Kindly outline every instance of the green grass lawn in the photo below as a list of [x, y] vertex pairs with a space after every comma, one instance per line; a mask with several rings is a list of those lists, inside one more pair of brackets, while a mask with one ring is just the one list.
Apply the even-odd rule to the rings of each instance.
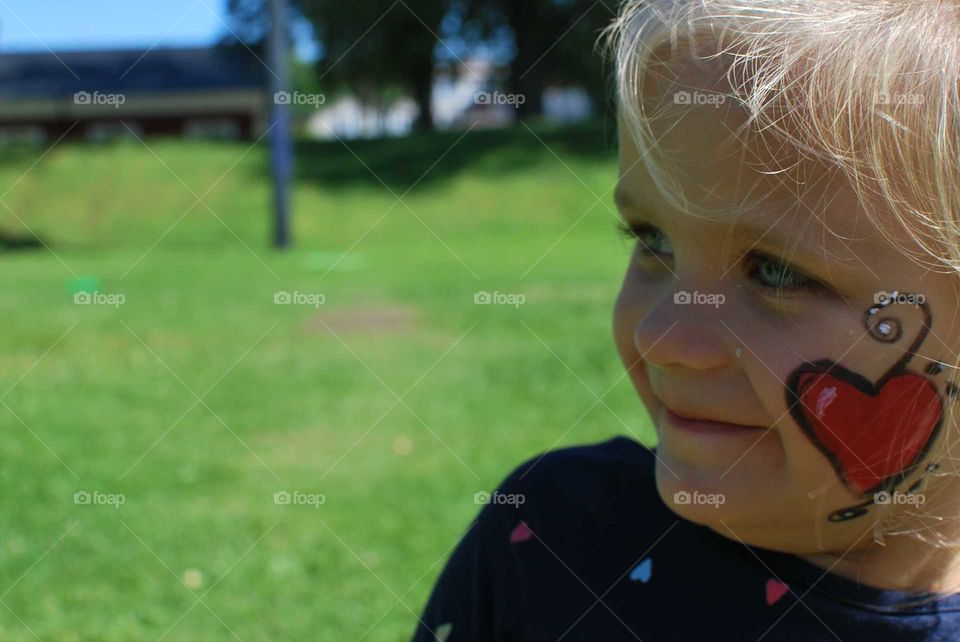
[[[447, 554], [477, 512], [473, 493], [493, 488], [515, 465], [542, 450], [629, 434], [649, 442], [653, 430], [617, 359], [610, 334], [611, 308], [631, 247], [617, 236], [611, 190], [616, 177], [615, 135], [609, 126], [517, 128], [506, 131], [445, 134], [391, 141], [301, 143], [296, 184], [296, 249], [279, 255], [268, 246], [271, 191], [265, 147], [244, 144], [153, 140], [102, 145], [60, 144], [38, 161], [43, 150], [9, 149], [0, 155], [0, 229], [38, 233], [52, 250], [1, 254], [0, 413], [0, 640], [407, 640]], [[474, 304], [476, 292], [524, 295], [521, 306]], [[274, 503], [278, 491], [324, 497], [323, 505]], [[97, 304], [74, 304], [74, 292], [94, 285], [101, 295]], [[123, 505], [74, 503], [81, 492], [96, 493], [99, 502], [122, 496]], [[297, 293], [300, 304], [275, 305], [277, 292]], [[106, 305], [106, 295], [123, 295], [122, 305]]]

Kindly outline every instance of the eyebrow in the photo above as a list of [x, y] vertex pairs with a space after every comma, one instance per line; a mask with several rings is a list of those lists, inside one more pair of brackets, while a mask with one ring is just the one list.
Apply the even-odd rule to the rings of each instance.
[[631, 196], [620, 186], [618, 185], [615, 190], [613, 196], [614, 204], [620, 209], [641, 209]]

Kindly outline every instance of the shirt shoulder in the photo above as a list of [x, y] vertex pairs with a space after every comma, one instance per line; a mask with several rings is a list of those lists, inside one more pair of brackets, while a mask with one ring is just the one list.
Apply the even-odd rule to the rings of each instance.
[[608, 466], [612, 463], [617, 465], [638, 466], [649, 474], [653, 474], [654, 455], [648, 447], [628, 437], [620, 435], [601, 442], [581, 444], [543, 451], [520, 464], [516, 470], [527, 471], [542, 463], [547, 467], [571, 467], [578, 470], [589, 470], [598, 465]]
[[[515, 467], [486, 499], [477, 516], [456, 545], [430, 595], [413, 638], [414, 642], [443, 639], [454, 629], [452, 639], [481, 641], [515, 639], [513, 633], [524, 628], [523, 622], [532, 616], [526, 608], [528, 591], [522, 588], [544, 569], [567, 583], [577, 581], [551, 557], [556, 554], [579, 567], [574, 559], [587, 551], [574, 552], [580, 545], [590, 546], [595, 525], [614, 528], [613, 522], [599, 513], [637, 494], [657, 497], [653, 478], [654, 454], [643, 445], [626, 437], [616, 437], [605, 441], [556, 449], [537, 454]], [[586, 595], [581, 587], [565, 585], [560, 595]], [[525, 553], [536, 542], [540, 543], [533, 558]], [[559, 589], [559, 582], [550, 580], [549, 584]]]
[[[655, 475], [656, 454], [642, 444], [623, 435], [601, 442], [571, 446], [544, 452], [525, 461], [513, 470], [491, 496], [492, 512], [500, 531], [511, 531], [511, 541], [516, 541], [514, 535], [527, 534], [574, 568], [581, 564], [594, 566], [592, 572], [602, 572], [600, 561], [617, 552], [633, 550], [638, 541], [653, 541], [679, 520], [658, 494]], [[520, 551], [513, 547], [505, 552], [517, 565], [530, 564], [530, 556], [518, 556]]]
[[524, 461], [507, 476], [495, 492], [521, 499], [532, 510], [532, 500], [555, 509], [579, 506], [584, 509], [608, 499], [622, 498], [625, 493], [638, 499], [642, 497], [659, 499], [655, 484], [655, 453], [643, 444], [625, 436], [618, 436], [606, 441], [576, 445], [542, 452]]

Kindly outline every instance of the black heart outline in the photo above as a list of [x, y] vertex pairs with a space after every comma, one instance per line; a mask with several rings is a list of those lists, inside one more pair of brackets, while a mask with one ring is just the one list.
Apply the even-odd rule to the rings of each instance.
[[[799, 401], [799, 396], [802, 392], [800, 381], [806, 375], [826, 374], [851, 385], [861, 392], [871, 397], [879, 396], [883, 385], [878, 386], [861, 375], [829, 360], [822, 360], [799, 368], [792, 373], [788, 381], [788, 388], [797, 403], [790, 408], [791, 414], [806, 434], [817, 447], [830, 461], [834, 468], [845, 484], [849, 485], [844, 475], [839, 458], [818, 439], [813, 427], [808, 421]], [[926, 442], [914, 461], [899, 473], [886, 477], [877, 484], [863, 492], [869, 494], [892, 489], [913, 473], [928, 453], [933, 441], [939, 433], [943, 423], [942, 401], [935, 385], [927, 379], [915, 373], [903, 372], [893, 376], [908, 374], [919, 377], [930, 386], [941, 405], [939, 417]]]
[[[937, 422], [914, 461], [900, 471], [883, 479], [875, 486], [863, 492], [864, 495], [872, 495], [871, 499], [858, 505], [835, 511], [828, 517], [830, 521], [844, 521], [867, 514], [867, 506], [874, 504], [875, 494], [882, 491], [890, 491], [912, 474], [923, 462], [942, 427], [944, 415], [944, 403], [935, 384], [929, 379], [919, 374], [909, 372], [906, 367], [928, 335], [932, 324], [932, 315], [926, 302], [918, 299], [917, 306], [921, 308], [924, 316], [921, 330], [903, 356], [886, 371], [875, 383], [863, 376], [846, 368], [834, 361], [827, 359], [804, 363], [791, 373], [786, 384], [786, 402], [791, 415], [808, 438], [829, 461], [840, 479], [849, 487], [839, 459], [817, 436], [801, 407], [800, 382], [804, 375], [828, 374], [854, 386], [858, 390], [870, 396], [876, 397], [891, 378], [905, 374], [910, 374], [922, 378], [931, 386], [940, 406]], [[869, 333], [872, 329], [871, 322], [878, 311], [893, 302], [901, 294], [907, 296], [911, 295], [894, 291], [885, 300], [864, 311], [863, 322]], [[893, 342], [900, 338], [899, 330]]]

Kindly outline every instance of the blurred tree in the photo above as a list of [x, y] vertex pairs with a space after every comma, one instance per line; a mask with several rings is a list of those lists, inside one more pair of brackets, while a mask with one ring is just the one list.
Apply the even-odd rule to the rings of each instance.
[[351, 0], [347, 10], [341, 0], [300, 0], [301, 12], [312, 23], [326, 54], [318, 63], [318, 74], [336, 86], [349, 86], [365, 100], [373, 101], [386, 90], [397, 87], [407, 88], [420, 110], [415, 127], [420, 131], [433, 128], [433, 115], [431, 101], [435, 52], [440, 44], [437, 36], [451, 0], [406, 0], [389, 5], [381, 0]]
[[227, 43], [238, 40], [249, 45], [264, 45], [269, 25], [269, 14], [267, 0], [227, 0], [227, 12], [230, 22], [229, 28], [231, 33], [227, 39]]
[[[434, 127], [431, 101], [435, 52], [441, 46], [438, 35], [444, 18], [453, 0], [402, 0], [390, 5], [380, 0], [351, 0], [348, 6], [337, 0], [292, 0], [291, 4], [299, 15], [310, 23], [321, 46], [321, 55], [316, 64], [316, 73], [323, 86], [334, 92], [341, 89], [348, 89], [366, 104], [381, 105], [385, 98], [402, 90], [414, 99], [419, 108], [415, 129], [426, 130]], [[227, 0], [235, 35], [248, 42], [256, 42], [263, 38], [266, 16], [263, 0]]]
[[544, 89], [550, 85], [581, 85], [587, 92], [596, 111], [602, 110], [608, 95], [603, 59], [593, 50], [600, 32], [617, 14], [619, 0], [465, 0], [465, 23], [486, 36], [494, 39], [506, 29], [512, 35], [514, 54], [509, 64], [508, 92], [524, 95], [526, 101], [519, 108], [521, 117], [542, 114]]
[[[620, 0], [399, 0], [391, 4], [382, 0], [351, 0], [347, 6], [337, 0], [289, 0], [297, 16], [291, 16], [291, 26], [297, 19], [309, 22], [320, 45], [320, 56], [314, 67], [318, 82], [329, 93], [347, 89], [366, 104], [379, 106], [400, 94], [410, 95], [420, 108], [416, 128], [423, 131], [434, 127], [431, 100], [434, 67], [438, 60], [456, 61], [477, 48], [507, 53], [498, 56], [508, 64], [507, 92], [524, 95], [525, 101], [519, 108], [521, 118], [542, 114], [544, 89], [550, 85], [583, 86], [595, 111], [601, 111], [608, 95], [604, 63], [594, 49], [599, 32], [614, 18]], [[248, 45], [261, 42], [266, 31], [265, 0], [227, 0], [234, 34]], [[294, 78], [306, 80], [299, 72]]]

